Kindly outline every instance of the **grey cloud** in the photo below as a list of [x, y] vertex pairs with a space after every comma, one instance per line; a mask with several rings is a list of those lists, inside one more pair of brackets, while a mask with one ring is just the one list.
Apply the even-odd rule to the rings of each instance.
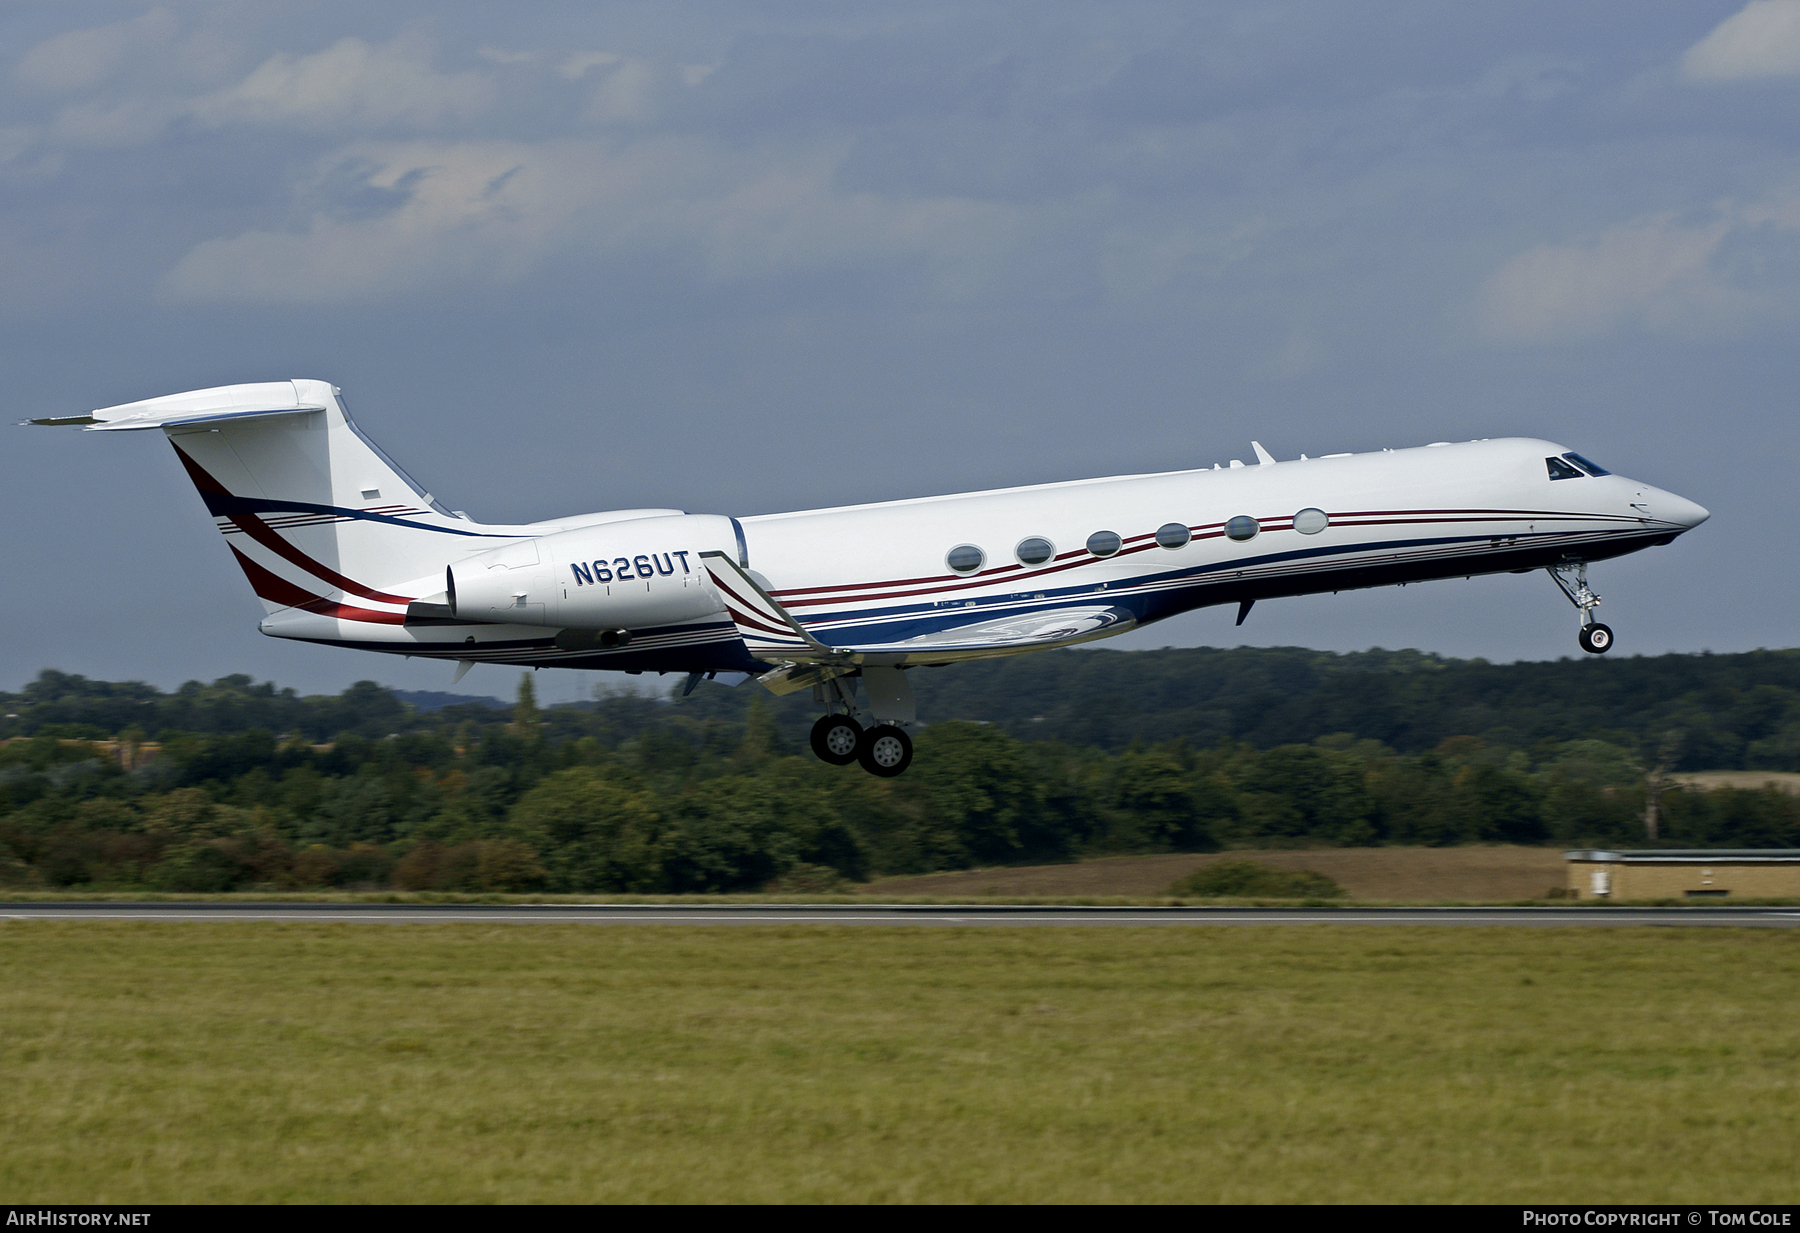
[[351, 36], [309, 55], [273, 55], [234, 86], [191, 103], [191, 114], [204, 123], [290, 124], [334, 131], [370, 132], [399, 126], [414, 131], [472, 117], [492, 104], [492, 86], [486, 78], [475, 72], [445, 74], [431, 67], [429, 49], [406, 40], [380, 47]]
[[1491, 335], [1508, 341], [1577, 342], [1625, 328], [1702, 336], [1790, 324], [1800, 313], [1800, 188], [1789, 187], [1760, 201], [1724, 204], [1698, 217], [1665, 214], [1612, 226], [1589, 242], [1539, 246], [1514, 257], [1493, 275], [1486, 288], [1484, 322]]
[[[1780, 640], [1794, 585], [1723, 528], [1779, 522], [1774, 459], [1799, 446], [1788, 410], [1796, 280], [1791, 77], [1694, 81], [1683, 57], [1745, 7], [1740, 1], [1469, 8], [1418, 3], [818, 6], [288, 5], [33, 6], [0, 16], [1, 351], [24, 411], [77, 409], [226, 381], [314, 375], [345, 384], [371, 432], [460, 507], [497, 518], [662, 503], [740, 513], [1241, 457], [1251, 434], [1285, 455], [1517, 432], [1549, 434], [1716, 507], [1700, 556], [1639, 562], [1607, 590], [1657, 648]], [[265, 645], [179, 474], [146, 444], [28, 439], [0, 454], [9, 527], [132, 526], [138, 543], [107, 558], [108, 586], [162, 604], [158, 636], [181, 672], [270, 671], [326, 686], [399, 667]], [[1517, 581], [1463, 603], [1454, 588], [1255, 616], [1244, 632], [1199, 618], [1155, 641], [1267, 636], [1334, 645], [1409, 642], [1498, 658], [1566, 650], [1555, 593]], [[9, 625], [14, 680], [46, 663], [129, 675], [145, 658], [79, 604]], [[15, 582], [30, 593], [72, 595], [62, 553], [32, 550]], [[1747, 464], [1709, 446], [1723, 422], [1765, 443]], [[1744, 596], [1722, 617], [1704, 595]], [[103, 475], [99, 497], [69, 477]]]
[[732, 280], [918, 255], [929, 262], [990, 257], [1004, 250], [1009, 223], [1005, 210], [985, 203], [938, 198], [887, 199], [837, 190], [833, 172], [841, 153], [829, 142], [735, 151], [696, 138], [668, 138], [618, 144], [590, 141], [547, 143], [420, 143], [364, 145], [334, 157], [334, 175], [356, 164], [367, 200], [383, 200], [391, 209], [315, 216], [302, 229], [251, 232], [202, 242], [168, 275], [167, 292], [178, 300], [324, 303], [388, 299], [460, 280], [512, 281], [569, 249], [609, 257], [663, 250], [687, 254], [697, 278]]
[[1743, 9], [1720, 24], [1686, 52], [1682, 60], [1682, 70], [1693, 81], [1714, 82], [1800, 75], [1800, 0], [1752, 0]]
[[158, 8], [132, 19], [94, 28], [67, 31], [36, 45], [19, 60], [13, 71], [14, 80], [34, 90], [57, 94], [93, 88], [111, 79], [137, 55], [162, 48], [174, 38], [179, 24], [166, 9]]

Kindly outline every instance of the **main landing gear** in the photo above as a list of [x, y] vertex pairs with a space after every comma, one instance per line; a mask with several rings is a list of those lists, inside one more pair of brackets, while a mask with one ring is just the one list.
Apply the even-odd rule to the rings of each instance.
[[1548, 567], [1551, 577], [1580, 613], [1579, 644], [1584, 651], [1593, 654], [1603, 654], [1613, 646], [1614, 638], [1610, 627], [1593, 619], [1593, 609], [1602, 602], [1601, 597], [1591, 591], [1587, 585], [1585, 561], [1572, 561]]
[[898, 776], [909, 766], [913, 755], [912, 741], [901, 727], [883, 722], [865, 729], [855, 718], [857, 709], [841, 677], [827, 682], [816, 691], [815, 699], [830, 705], [831, 711], [819, 719], [812, 728], [810, 742], [815, 755], [829, 764], [843, 766], [857, 761], [868, 773], [882, 777]]

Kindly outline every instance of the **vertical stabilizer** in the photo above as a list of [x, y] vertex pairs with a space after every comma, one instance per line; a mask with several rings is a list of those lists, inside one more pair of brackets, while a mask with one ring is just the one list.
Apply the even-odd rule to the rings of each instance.
[[[87, 431], [163, 430], [245, 573], [268, 609], [298, 608], [350, 620], [401, 625], [408, 601], [440, 588], [444, 564], [495, 544], [482, 529], [442, 507], [360, 432], [348, 414], [337, 389], [325, 381], [297, 380], [213, 388], [97, 410], [87, 416], [37, 422], [82, 423]], [[419, 585], [435, 577], [440, 585]]]

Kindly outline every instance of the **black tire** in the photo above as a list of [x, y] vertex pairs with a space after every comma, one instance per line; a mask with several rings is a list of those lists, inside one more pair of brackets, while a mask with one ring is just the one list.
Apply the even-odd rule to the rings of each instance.
[[1611, 628], [1604, 624], [1597, 623], [1583, 627], [1579, 632], [1578, 640], [1583, 650], [1592, 654], [1603, 654], [1612, 648], [1614, 640]]
[[913, 754], [912, 742], [902, 729], [889, 725], [880, 725], [865, 731], [856, 758], [868, 773], [882, 777], [892, 777], [901, 774], [910, 764]]
[[821, 717], [812, 728], [810, 738], [811, 748], [820, 759], [832, 765], [847, 765], [857, 760], [863, 735], [860, 725], [846, 715], [833, 714]]

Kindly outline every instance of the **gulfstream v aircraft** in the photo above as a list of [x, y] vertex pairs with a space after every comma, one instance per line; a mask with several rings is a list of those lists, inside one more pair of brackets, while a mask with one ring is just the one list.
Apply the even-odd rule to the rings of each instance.
[[1708, 518], [1708, 511], [1681, 497], [1614, 474], [1557, 443], [1500, 439], [1278, 461], [1255, 442], [1256, 463], [747, 517], [657, 509], [616, 510], [522, 525], [486, 525], [441, 505], [360, 432], [329, 382], [296, 380], [213, 388], [32, 422], [102, 431], [162, 430], [265, 608], [262, 633], [321, 644], [458, 661], [457, 680], [474, 662], [689, 674], [687, 687], [717, 672], [750, 672], [776, 694], [809, 688], [822, 711], [811, 742], [821, 759], [895, 776], [910, 763], [914, 709], [905, 670], [1099, 640], [1204, 605], [1237, 604], [1239, 624], [1258, 600], [1477, 574], [1547, 570], [1580, 612], [1579, 644], [1595, 654], [1612, 646], [1611, 629], [1594, 621], [1586, 565], [1669, 541]]

